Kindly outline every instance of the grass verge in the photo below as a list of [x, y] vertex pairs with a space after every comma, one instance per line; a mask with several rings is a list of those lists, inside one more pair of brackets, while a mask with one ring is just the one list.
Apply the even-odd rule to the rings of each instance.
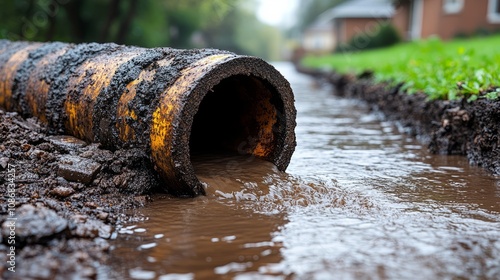
[[425, 93], [432, 99], [455, 100], [464, 97], [471, 101], [481, 98], [498, 99], [500, 95], [500, 36], [493, 36], [479, 38], [465, 39], [443, 42], [436, 38], [401, 44], [387, 48], [360, 52], [340, 53], [324, 56], [307, 56], [301, 61], [305, 67], [322, 68], [339, 72], [359, 74], [368, 71], [373, 71], [376, 82], [387, 82], [391, 85], [402, 84], [403, 89], [410, 93], [421, 91]]

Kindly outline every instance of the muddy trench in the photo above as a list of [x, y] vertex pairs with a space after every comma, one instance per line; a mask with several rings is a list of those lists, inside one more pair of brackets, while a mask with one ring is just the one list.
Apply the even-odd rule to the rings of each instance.
[[[500, 255], [497, 228], [499, 220], [498, 179], [466, 165], [454, 155], [466, 155], [471, 163], [498, 173], [498, 103], [484, 100], [472, 104], [461, 102], [427, 102], [422, 95], [410, 96], [372, 84], [369, 80], [329, 75], [322, 77], [335, 86], [335, 95], [367, 100], [369, 110], [382, 110], [390, 121], [381, 121], [355, 102], [330, 97], [330, 89], [309, 88], [307, 79], [293, 72], [291, 76], [300, 95], [297, 102], [301, 107], [299, 149], [290, 174], [284, 173], [268, 161], [261, 162], [268, 150], [265, 146], [282, 137], [290, 127], [278, 125], [289, 117], [284, 112], [289, 100], [281, 101], [273, 85], [256, 76], [238, 75], [218, 80], [207, 89], [196, 111], [191, 111], [192, 125], [190, 133], [182, 133], [189, 152], [186, 156], [190, 162], [210, 158], [208, 163], [197, 163], [197, 168], [210, 184], [207, 196], [179, 199], [168, 193], [165, 180], [159, 175], [149, 152], [139, 143], [110, 148], [109, 144], [81, 140], [73, 136], [61, 135], [62, 123], [55, 129], [40, 118], [0, 110], [0, 158], [1, 223], [0, 262], [8, 263], [10, 227], [9, 176], [15, 176], [15, 204], [17, 223], [15, 256], [16, 274], [9, 274], [8, 266], [0, 266], [0, 275], [7, 279], [69, 279], [138, 279], [166, 275], [193, 278], [263, 276], [299, 279], [328, 276], [398, 278], [422, 273], [423, 277], [486, 278], [500, 275], [495, 263]], [[119, 133], [129, 134], [128, 130], [99, 130], [109, 124], [99, 121], [89, 132], [109, 140]], [[153, 102], [145, 97], [132, 104], [147, 119], [152, 117], [146, 106]], [[123, 119], [108, 117], [116, 121], [123, 121], [137, 131], [149, 131], [144, 123], [134, 123], [131, 115]], [[449, 159], [425, 154], [420, 143], [425, 143], [434, 153], [452, 155]], [[105, 119], [104, 103], [97, 103], [95, 119]], [[102, 99], [115, 104], [121, 101], [116, 97], [103, 94]], [[230, 182], [217, 174], [231, 173], [236, 179]], [[137, 83], [136, 94], [146, 90], [145, 83]], [[66, 119], [61, 111], [58, 116], [48, 115], [49, 119]], [[278, 159], [276, 163], [286, 169], [287, 160]], [[203, 168], [211, 164], [221, 167], [218, 171]], [[256, 98], [248, 93], [260, 91], [262, 98]], [[248, 155], [244, 159], [232, 160], [237, 155]], [[394, 123], [407, 134], [400, 134]], [[404, 135], [415, 135], [420, 142]], [[264, 156], [254, 157], [256, 151]]]
[[498, 125], [500, 118], [500, 100], [490, 100], [483, 98], [473, 102], [467, 102], [465, 98], [457, 101], [429, 100], [423, 92], [410, 95], [396, 87], [391, 88], [384, 84], [375, 84], [372, 80], [370, 74], [357, 77], [353, 75], [345, 75], [333, 72], [325, 72], [301, 67], [296, 65], [297, 70], [333, 86], [333, 94], [341, 97], [354, 98], [366, 101], [372, 110], [382, 112], [388, 120], [396, 121], [401, 125], [405, 132], [417, 138], [427, 145], [430, 152], [437, 154], [466, 156], [471, 165], [481, 167], [496, 175], [500, 175], [500, 129]]

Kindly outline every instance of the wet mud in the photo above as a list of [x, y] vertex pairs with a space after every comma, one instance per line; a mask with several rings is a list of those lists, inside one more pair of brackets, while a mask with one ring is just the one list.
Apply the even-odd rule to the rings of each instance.
[[360, 99], [366, 101], [372, 110], [383, 112], [388, 120], [396, 121], [406, 133], [416, 137], [428, 146], [431, 153], [447, 155], [462, 155], [467, 157], [471, 165], [482, 167], [495, 175], [500, 174], [500, 140], [499, 135], [500, 129], [498, 125], [500, 118], [500, 100], [492, 100], [482, 99], [472, 102], [468, 102], [464, 99], [455, 101], [437, 100], [428, 100], [424, 93], [409, 95], [398, 87], [390, 87], [385, 84], [377, 84], [372, 81], [370, 72], [358, 76], [341, 74], [333, 72], [325, 72], [296, 66], [297, 70], [333, 85], [335, 95], [343, 97]]
[[[23, 119], [20, 114], [0, 111], [0, 205], [0, 262], [0, 279], [95, 279], [97, 276], [107, 278], [110, 274], [105, 265], [109, 257], [110, 246], [108, 242], [112, 236], [115, 226], [141, 218], [133, 215], [133, 209], [144, 206], [149, 199], [149, 194], [159, 190], [160, 181], [145, 152], [138, 149], [122, 149], [114, 151], [105, 149], [96, 144], [90, 144], [71, 136], [54, 136], [47, 134], [47, 129], [34, 118]], [[15, 210], [15, 243], [9, 243], [10, 231], [9, 210]], [[14, 175], [15, 206], [9, 203], [8, 180], [10, 174]], [[7, 254], [13, 244], [15, 248], [15, 274], [7, 270], [10, 266]]]

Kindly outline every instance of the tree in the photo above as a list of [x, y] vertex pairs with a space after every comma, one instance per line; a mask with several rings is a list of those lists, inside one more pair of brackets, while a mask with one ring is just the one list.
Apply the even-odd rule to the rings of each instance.
[[211, 25], [201, 31], [205, 45], [212, 47], [229, 50], [239, 54], [244, 54], [257, 56], [269, 60], [277, 60], [281, 58], [281, 51], [283, 44], [283, 39], [282, 32], [276, 28], [260, 22], [256, 16], [255, 5], [249, 1], [233, 7], [222, 21], [217, 24]]
[[253, 55], [272, 60], [279, 58], [282, 37], [278, 29], [259, 22], [255, 14], [256, 1], [243, 0], [123, 0], [19, 0], [5, 2], [0, 11], [0, 37], [12, 40], [46, 41], [87, 42], [111, 42], [148, 47], [167, 46], [177, 48], [211, 47], [229, 50], [241, 54]]
[[184, 1], [172, 0], [157, 1], [153, 0], [18, 0], [3, 2], [0, 14], [2, 21], [0, 25], [0, 38], [5, 38], [13, 40], [23, 40], [42, 41], [55, 40], [77, 42], [110, 42], [134, 44], [144, 46], [159, 46], [169, 44], [176, 47], [188, 47], [187, 41], [195, 31], [222, 18], [227, 12], [230, 6], [238, 0], [188, 0]]

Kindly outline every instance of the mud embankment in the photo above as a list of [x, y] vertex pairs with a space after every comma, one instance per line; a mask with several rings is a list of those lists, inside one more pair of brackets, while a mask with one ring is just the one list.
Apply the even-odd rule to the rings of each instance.
[[496, 175], [500, 174], [500, 140], [499, 135], [500, 125], [500, 100], [479, 99], [473, 102], [468, 102], [464, 100], [455, 101], [435, 100], [428, 100], [425, 93], [409, 94], [397, 87], [390, 87], [386, 84], [378, 84], [373, 81], [370, 73], [365, 73], [359, 76], [348, 75], [305, 68], [297, 65], [298, 71], [325, 81], [333, 86], [335, 95], [343, 97], [360, 99], [367, 102], [371, 110], [376, 110], [384, 113], [387, 119], [399, 122], [407, 133], [418, 138], [428, 145], [430, 151], [437, 154], [456, 155], [466, 155], [470, 164], [481, 167]]
[[70, 136], [49, 136], [47, 129], [34, 118], [24, 119], [16, 113], [10, 113], [0, 110], [0, 206], [0, 253], [0, 279], [94, 279], [100, 277], [108, 278], [111, 272], [106, 269], [106, 262], [109, 256], [110, 247], [108, 240], [113, 237], [116, 226], [141, 217], [134, 217], [132, 209], [144, 205], [148, 200], [148, 193], [157, 189], [160, 181], [146, 154], [139, 149], [122, 149], [114, 151], [101, 148], [98, 144], [90, 144]]

